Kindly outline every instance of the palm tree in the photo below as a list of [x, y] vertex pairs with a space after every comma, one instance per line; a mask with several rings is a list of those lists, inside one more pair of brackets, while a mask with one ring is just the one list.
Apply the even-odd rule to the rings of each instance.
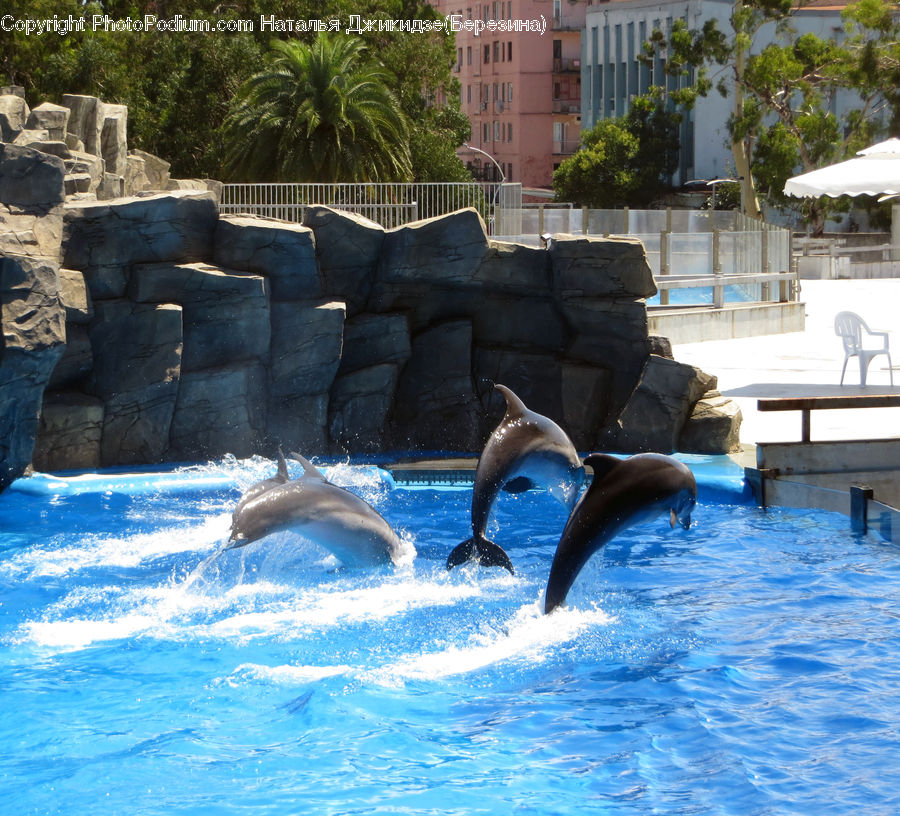
[[314, 182], [361, 181], [404, 181], [412, 178], [407, 122], [398, 102], [387, 86], [388, 75], [381, 66], [365, 58], [365, 46], [356, 38], [320, 34], [310, 46], [299, 41], [274, 41], [266, 69], [248, 79], [238, 90], [225, 123], [226, 162], [238, 175], [258, 181], [297, 181]]

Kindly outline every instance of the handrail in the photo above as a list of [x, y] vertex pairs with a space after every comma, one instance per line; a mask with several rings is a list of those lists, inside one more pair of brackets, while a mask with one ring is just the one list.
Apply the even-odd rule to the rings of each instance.
[[801, 411], [801, 441], [810, 442], [810, 415], [812, 410], [835, 409], [846, 409], [886, 407], [900, 407], [900, 394], [892, 395], [832, 396], [772, 398], [758, 399], [757, 404], [757, 410], [761, 412], [784, 411]]

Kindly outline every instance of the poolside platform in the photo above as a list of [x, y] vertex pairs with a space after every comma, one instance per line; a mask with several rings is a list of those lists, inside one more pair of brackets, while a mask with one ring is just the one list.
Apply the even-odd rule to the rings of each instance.
[[[802, 281], [801, 299], [806, 309], [805, 329], [801, 332], [673, 345], [674, 357], [718, 376], [720, 392], [738, 402], [744, 419], [741, 427], [742, 463], [750, 469], [776, 474], [767, 484], [765, 503], [831, 508], [850, 515], [864, 497], [872, 518], [885, 519], [881, 526], [893, 528], [886, 538], [900, 541], [900, 364], [900, 279]], [[861, 387], [855, 358], [848, 363], [844, 386], [839, 385], [844, 356], [842, 345], [833, 328], [834, 315], [843, 309], [859, 313], [873, 330], [887, 331], [894, 348], [894, 383], [891, 387], [886, 356], [875, 357], [870, 366], [867, 387]], [[795, 400], [793, 410], [773, 410], [768, 406], [779, 400]], [[804, 415], [800, 400], [816, 405]]]

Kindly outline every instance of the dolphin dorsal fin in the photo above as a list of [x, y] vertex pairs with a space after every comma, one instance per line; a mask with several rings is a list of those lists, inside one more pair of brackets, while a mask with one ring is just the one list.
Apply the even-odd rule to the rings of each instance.
[[583, 460], [584, 465], [592, 468], [594, 481], [598, 482], [604, 478], [616, 467], [620, 464], [622, 460], [616, 457], [606, 454], [596, 453], [592, 453]]
[[505, 397], [507, 405], [506, 414], [507, 417], [512, 417], [524, 415], [528, 410], [524, 403], [512, 390], [505, 386], [498, 383], [493, 386]]
[[279, 446], [277, 450], [277, 477], [285, 482], [290, 480], [287, 464], [281, 447]]
[[321, 472], [308, 460], [300, 454], [296, 452], [291, 452], [291, 457], [302, 465], [304, 472], [300, 478], [315, 478], [323, 481], [327, 481]]

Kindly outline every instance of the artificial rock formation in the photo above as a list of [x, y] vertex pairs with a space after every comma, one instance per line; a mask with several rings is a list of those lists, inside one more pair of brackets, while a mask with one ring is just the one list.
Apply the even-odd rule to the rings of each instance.
[[[26, 102], [23, 88], [4, 86], [0, 91], [0, 142], [30, 148], [61, 159], [65, 165], [64, 192], [69, 198], [107, 200], [148, 191], [162, 191], [182, 189], [217, 190], [217, 183], [197, 180], [171, 179], [167, 162], [144, 151], [127, 148], [127, 106], [105, 102], [95, 97], [75, 94], [64, 94], [59, 104], [45, 102], [31, 109]], [[0, 201], [9, 202], [0, 195]]]
[[[392, 229], [325, 207], [311, 207], [302, 225], [245, 216], [220, 216], [212, 193], [191, 189], [104, 201], [65, 200], [63, 160], [29, 148], [8, 147], [0, 168], [0, 189], [19, 190], [21, 174], [55, 175], [37, 201], [4, 205], [18, 218], [31, 217], [30, 228], [0, 236], [4, 350], [0, 363], [2, 443], [0, 450], [0, 488], [30, 464], [47, 470], [244, 456], [283, 447], [309, 454], [419, 449], [478, 452], [504, 409], [492, 383], [507, 383], [532, 407], [561, 422], [580, 449], [724, 452], [736, 446], [740, 414], [715, 391], [715, 378], [663, 355], [667, 344], [648, 337], [644, 298], [656, 291], [642, 246], [634, 240], [560, 236], [543, 249], [491, 241], [474, 209]], [[44, 244], [33, 237], [47, 220]]]

